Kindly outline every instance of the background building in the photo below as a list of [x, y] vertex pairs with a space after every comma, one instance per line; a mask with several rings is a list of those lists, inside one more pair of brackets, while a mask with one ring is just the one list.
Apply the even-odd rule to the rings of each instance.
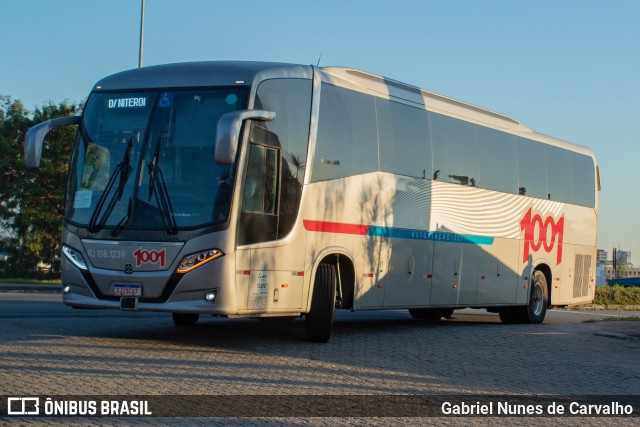
[[623, 278], [623, 279], [640, 277], [640, 267], [634, 267], [631, 261], [631, 252], [622, 250], [614, 250], [611, 257], [615, 253], [616, 260], [616, 267], [617, 273], [614, 269], [613, 260], [608, 258], [608, 252], [599, 248], [597, 251], [596, 266], [596, 284], [599, 286], [605, 285], [607, 280], [615, 278]]
[[606, 263], [608, 255], [607, 251], [600, 249], [598, 249], [597, 252], [597, 256], [596, 260], [598, 266], [599, 265]]
[[617, 276], [614, 272], [613, 265], [608, 263], [605, 267], [605, 273], [606, 279], [612, 279], [616, 277], [621, 278], [640, 277], [640, 267], [635, 267], [628, 265], [622, 266], [618, 268], [618, 272]]
[[629, 251], [617, 250], [616, 252], [616, 256], [617, 262], [627, 263], [631, 263], [631, 252]]

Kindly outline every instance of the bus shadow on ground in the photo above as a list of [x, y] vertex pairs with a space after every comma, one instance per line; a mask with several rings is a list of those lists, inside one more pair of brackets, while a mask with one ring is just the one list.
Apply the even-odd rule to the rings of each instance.
[[[165, 318], [154, 315], [153, 320], [141, 318], [140, 321], [127, 316], [125, 327], [121, 327], [120, 322], [113, 318], [97, 327], [87, 331], [77, 331], [82, 336], [98, 338], [114, 338], [128, 340], [154, 341], [158, 343], [233, 349], [250, 351], [255, 345], [265, 349], [271, 346], [276, 347], [286, 343], [297, 345], [305, 344], [313, 346], [342, 346], [353, 341], [383, 340], [387, 337], [402, 335], [408, 338], [412, 335], [421, 336], [426, 333], [470, 329], [484, 326], [503, 327], [489, 317], [471, 318], [467, 316], [458, 317], [454, 314], [453, 318], [436, 321], [417, 320], [403, 315], [388, 315], [378, 313], [358, 316], [353, 313], [338, 316], [334, 322], [332, 337], [328, 344], [306, 343], [305, 338], [305, 322], [303, 317], [292, 320], [270, 319], [225, 319], [203, 316], [196, 325], [189, 327], [174, 327], [170, 315]], [[69, 335], [74, 335], [73, 331], [67, 331]], [[149, 322], [153, 322], [153, 326], [149, 328]]]

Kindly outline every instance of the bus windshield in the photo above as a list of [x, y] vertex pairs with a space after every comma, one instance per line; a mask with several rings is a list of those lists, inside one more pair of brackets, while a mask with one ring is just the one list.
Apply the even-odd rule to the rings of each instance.
[[223, 114], [246, 107], [246, 92], [242, 89], [128, 92], [124, 93], [94, 93], [88, 100], [78, 134], [72, 158], [66, 205], [66, 220], [79, 226], [87, 226], [91, 232], [110, 227], [115, 235], [122, 228], [165, 230], [172, 235], [179, 229], [188, 229], [226, 222], [229, 212], [234, 166], [216, 164], [214, 159], [215, 133], [218, 120]]

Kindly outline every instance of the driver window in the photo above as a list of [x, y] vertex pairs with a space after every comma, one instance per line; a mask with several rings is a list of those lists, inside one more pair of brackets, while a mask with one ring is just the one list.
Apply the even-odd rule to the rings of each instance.
[[278, 223], [279, 183], [280, 179], [281, 150], [277, 136], [260, 125], [252, 124], [250, 135], [248, 159], [241, 206], [240, 225], [238, 233], [238, 244], [248, 244], [275, 240]]
[[278, 153], [276, 149], [269, 148], [262, 146], [251, 144], [249, 154], [248, 166], [243, 195], [242, 212], [247, 213], [276, 215], [276, 203], [278, 176]]

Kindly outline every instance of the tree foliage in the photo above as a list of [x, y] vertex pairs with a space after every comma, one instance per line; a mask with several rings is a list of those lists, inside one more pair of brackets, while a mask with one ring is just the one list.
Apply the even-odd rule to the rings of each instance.
[[50, 265], [47, 275], [59, 275], [60, 238], [64, 208], [64, 198], [68, 165], [76, 127], [65, 127], [54, 129], [47, 137], [44, 144], [40, 169], [33, 171], [26, 170], [24, 166], [23, 144], [26, 131], [32, 126], [40, 122], [54, 118], [80, 114], [80, 105], [66, 101], [56, 104], [50, 102], [32, 111], [27, 110], [19, 100], [13, 100], [8, 97], [0, 97], [0, 180], [0, 227], [3, 231], [2, 246], [0, 250], [10, 256], [5, 274], [11, 275], [28, 276], [38, 275], [38, 263]]

